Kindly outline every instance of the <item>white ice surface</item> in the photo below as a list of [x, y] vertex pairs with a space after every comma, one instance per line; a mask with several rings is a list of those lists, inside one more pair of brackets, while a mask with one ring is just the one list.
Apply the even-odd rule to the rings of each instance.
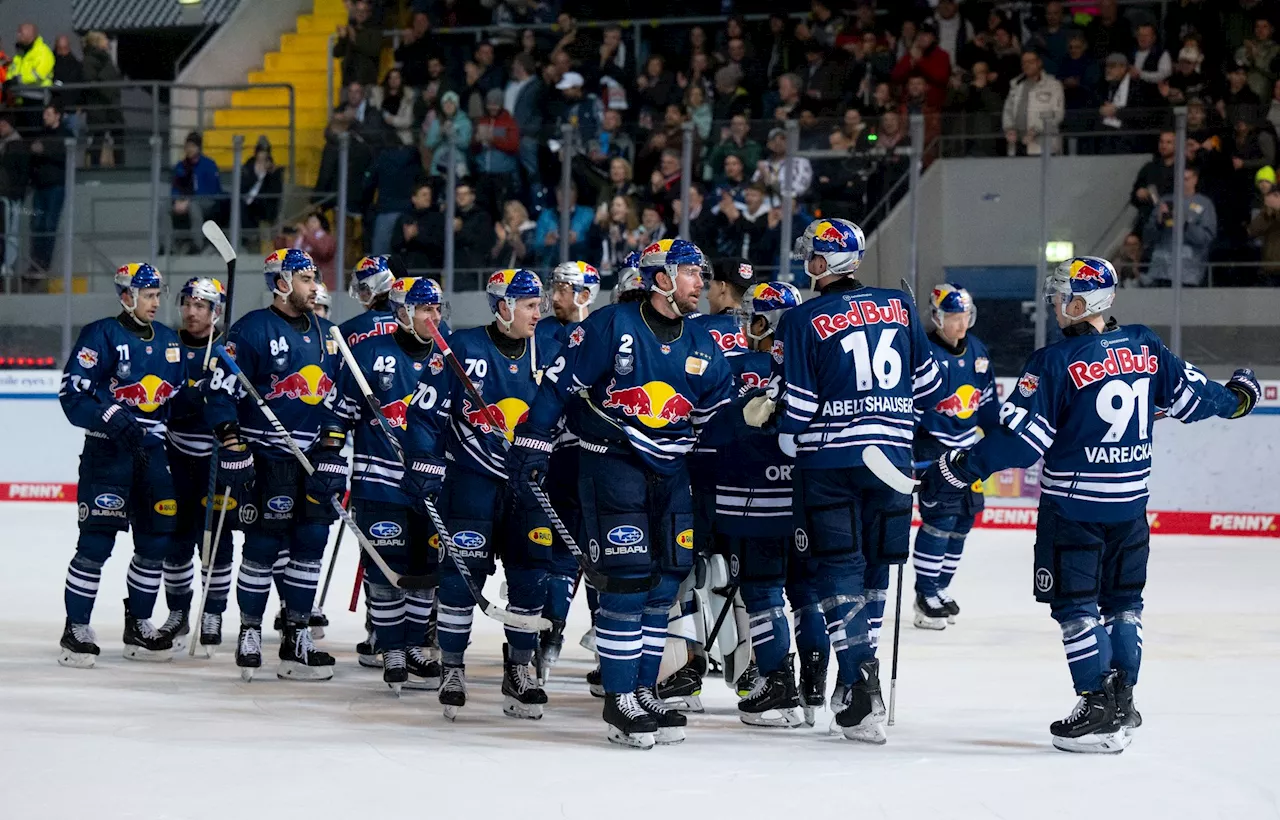
[[[1280, 815], [1277, 797], [1277, 645], [1275, 580], [1280, 573], [1280, 542], [1270, 539], [1159, 537], [1154, 541], [1145, 624], [1146, 659], [1137, 700], [1147, 722], [1129, 750], [1119, 757], [1070, 756], [1050, 748], [1046, 727], [1075, 704], [1056, 626], [1031, 596], [1030, 532], [980, 532], [971, 537], [954, 591], [964, 610], [958, 625], [939, 633], [903, 628], [897, 719], [886, 747], [861, 746], [825, 734], [830, 715], [821, 715], [818, 728], [789, 731], [748, 728], [738, 722], [730, 689], [713, 679], [702, 692], [709, 713], [692, 718], [686, 744], [644, 752], [611, 748], [582, 677], [592, 665], [576, 642], [588, 623], [581, 597], [571, 615], [565, 654], [552, 679], [545, 719], [533, 724], [500, 714], [500, 629], [478, 614], [469, 660], [470, 702], [454, 725], [443, 720], [434, 693], [408, 693], [396, 701], [374, 671], [357, 667], [353, 647], [362, 636], [362, 616], [346, 612], [354, 573], [354, 543], [345, 539], [327, 610], [333, 623], [323, 645], [338, 656], [337, 673], [329, 683], [285, 683], [274, 678], [275, 640], [268, 636], [268, 664], [252, 684], [240, 683], [231, 654], [237, 617], [227, 619], [223, 652], [211, 661], [182, 658], [161, 666], [121, 659], [121, 602], [130, 542], [122, 536], [106, 569], [94, 621], [104, 651], [95, 670], [63, 669], [55, 661], [63, 616], [63, 577], [76, 535], [74, 506], [14, 503], [0, 509], [0, 820], [144, 818], [150, 820], [253, 818], [583, 818], [1013, 818], [1260, 818]], [[886, 625], [883, 678], [888, 687], [891, 632]]]

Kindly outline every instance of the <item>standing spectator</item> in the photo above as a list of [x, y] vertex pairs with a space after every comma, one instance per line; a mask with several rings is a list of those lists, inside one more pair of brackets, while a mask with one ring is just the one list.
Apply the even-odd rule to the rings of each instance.
[[430, 112], [437, 109], [443, 94], [453, 89], [453, 83], [446, 74], [442, 58], [438, 56], [432, 56], [427, 60], [425, 82], [419, 86], [419, 97], [415, 104], [414, 118], [417, 123], [421, 124]]
[[540, 193], [541, 187], [538, 162], [539, 140], [544, 121], [543, 112], [543, 101], [548, 89], [541, 77], [537, 75], [535, 62], [529, 54], [519, 53], [512, 59], [511, 79], [504, 91], [504, 108], [513, 115], [520, 133], [519, 158], [524, 180], [525, 199], [531, 201], [530, 196]]
[[[121, 88], [100, 86], [85, 89], [81, 97], [81, 103], [86, 109], [91, 153], [90, 158], [91, 165], [109, 167], [119, 164], [122, 159], [122, 149], [124, 118], [121, 106]], [[85, 83], [106, 84], [121, 81], [121, 75], [114, 63], [109, 52], [109, 41], [105, 34], [99, 31], [90, 31], [85, 36], [83, 43], [84, 60], [82, 66]]]
[[[1183, 231], [1183, 246], [1177, 251], [1182, 257], [1182, 285], [1187, 286], [1202, 286], [1206, 284], [1208, 252], [1217, 234], [1217, 215], [1213, 202], [1206, 196], [1197, 192], [1199, 174], [1195, 167], [1187, 167], [1184, 176], [1184, 195], [1186, 199], [1186, 218]], [[1144, 233], [1143, 244], [1152, 249], [1151, 264], [1141, 282], [1144, 286], [1169, 287], [1172, 282], [1175, 250], [1173, 246], [1173, 196], [1165, 196], [1149, 217]]]
[[828, 3], [823, 0], [811, 0], [811, 9], [809, 24], [814, 40], [819, 42], [826, 48], [832, 48], [834, 44], [834, 39], [843, 27], [844, 23], [843, 18], [833, 12]]
[[[1002, 115], [1002, 127], [1005, 133], [1008, 154], [1040, 155], [1043, 145], [1041, 138], [1047, 118], [1056, 131], [1061, 127], [1065, 111], [1063, 87], [1057, 80], [1044, 72], [1040, 56], [1029, 50], [1022, 55], [1022, 74], [1011, 84]], [[1060, 140], [1056, 137], [1049, 147], [1051, 151], [1060, 151]]]
[[452, 141], [455, 171], [459, 178], [467, 176], [469, 172], [466, 154], [472, 139], [472, 123], [465, 113], [460, 110], [458, 93], [448, 90], [442, 95], [440, 111], [429, 114], [426, 123], [425, 146], [432, 151], [432, 174], [446, 178], [448, 171], [449, 143]]
[[1083, 35], [1077, 32], [1068, 43], [1068, 52], [1060, 67], [1061, 72], [1054, 75], [1063, 85], [1065, 107], [1068, 112], [1077, 112], [1097, 107], [1097, 90], [1100, 85], [1102, 78], [1098, 63], [1087, 53], [1087, 44]]
[[640, 250], [644, 234], [641, 228], [634, 200], [623, 196], [616, 196], [597, 207], [596, 217], [588, 236], [588, 260], [597, 260], [597, 266], [602, 274], [614, 272], [621, 268], [626, 256], [633, 251]]
[[495, 245], [494, 221], [488, 213], [477, 205], [474, 188], [466, 181], [458, 183], [455, 189], [455, 217], [451, 227], [454, 233], [454, 268], [460, 275], [456, 281], [469, 285], [465, 289], [477, 289], [481, 280], [480, 274], [489, 272], [490, 253]]
[[1191, 44], [1183, 47], [1179, 53], [1175, 71], [1167, 80], [1169, 92], [1167, 98], [1170, 104], [1177, 105], [1186, 104], [1191, 98], [1203, 96], [1209, 88], [1200, 68], [1204, 57], [1195, 45]]
[[412, 273], [440, 269], [443, 265], [444, 216], [433, 204], [433, 193], [430, 183], [420, 181], [415, 184], [411, 200], [411, 209], [399, 217], [392, 232], [391, 250], [401, 258], [406, 268]]
[[396, 146], [382, 151], [377, 155], [371, 172], [365, 180], [363, 202], [372, 204], [365, 221], [367, 225], [371, 218], [373, 228], [365, 252], [375, 255], [387, 254], [391, 251], [394, 227], [400, 216], [412, 210], [412, 198], [415, 185], [418, 181], [424, 181], [419, 152], [411, 146]]
[[972, 67], [977, 61], [985, 62], [994, 73], [997, 57], [993, 43], [993, 34], [984, 29], [976, 32], [971, 40], [960, 48], [958, 53], [953, 60], [953, 65], [957, 65], [972, 72]]
[[1129, 202], [1139, 211], [1135, 225], [1135, 231], [1140, 231], [1146, 224], [1155, 206], [1164, 197], [1173, 193], [1176, 137], [1174, 132], [1166, 130], [1159, 134], [1156, 155], [1141, 168], [1135, 178]]
[[626, 108], [628, 94], [632, 91], [636, 75], [636, 56], [629, 45], [624, 42], [621, 28], [615, 25], [604, 28], [602, 41], [598, 54], [588, 78], [592, 87], [599, 87], [605, 93], [609, 103], [620, 103]]
[[401, 33], [401, 44], [394, 52], [395, 63], [402, 69], [404, 84], [414, 88], [420, 88], [428, 81], [427, 64], [430, 57], [439, 56], [439, 50], [430, 34], [430, 18], [426, 12], [417, 12], [413, 14], [410, 28]]
[[[939, 0], [932, 21], [937, 36], [937, 47], [946, 54], [952, 65], [954, 65], [960, 49], [975, 35], [972, 24], [960, 15], [957, 0]], [[1059, 19], [1061, 16], [1061, 3], [1059, 3]], [[1065, 54], [1065, 38], [1062, 50]]]
[[743, 38], [737, 37], [728, 40], [724, 64], [721, 69], [726, 68], [734, 69], [738, 74], [739, 82], [747, 93], [753, 98], [758, 98], [763, 91], [765, 84], [763, 69], [756, 60], [749, 56], [747, 44]]
[[[173, 169], [171, 186], [173, 225], [176, 245], [185, 239], [185, 253], [199, 253], [206, 243], [200, 226], [208, 219], [216, 219], [219, 214], [222, 191], [219, 170], [214, 160], [202, 154], [202, 135], [194, 131], [188, 134], [184, 143], [184, 157]], [[60, 165], [56, 176], [60, 186], [63, 176]], [[59, 154], [62, 149], [61, 140], [49, 140], [58, 142]], [[179, 233], [185, 230], [185, 236]]]
[[15, 54], [10, 63], [6, 80], [16, 86], [12, 91], [13, 101], [24, 113], [18, 128], [37, 127], [44, 101], [44, 89], [52, 85], [55, 57], [52, 51], [39, 34], [35, 24], [23, 22], [18, 28], [15, 43]]
[[597, 208], [600, 204], [607, 203], [616, 197], [638, 198], [642, 192], [640, 188], [633, 180], [633, 169], [631, 163], [621, 157], [615, 157], [609, 162], [608, 182], [600, 191]]
[[1253, 22], [1253, 37], [1245, 40], [1243, 44], [1235, 53], [1235, 60], [1246, 68], [1248, 86], [1261, 100], [1267, 97], [1276, 78], [1274, 62], [1280, 54], [1280, 46], [1273, 41], [1273, 27], [1271, 21], [1263, 14], [1259, 14]]
[[1270, 101], [1267, 106], [1265, 117], [1273, 129], [1280, 133], [1280, 78], [1274, 83]]
[[1076, 31], [1065, 23], [1064, 6], [1062, 0], [1050, 0], [1045, 7], [1043, 24], [1028, 43], [1042, 55], [1046, 71], [1062, 80], [1062, 66], [1069, 53], [1069, 44]]
[[754, 169], [762, 157], [763, 150], [760, 144], [750, 138], [750, 123], [746, 115], [739, 114], [732, 117], [729, 124], [726, 137], [710, 151], [707, 157], [707, 167], [713, 176], [718, 177], [724, 169], [724, 158], [730, 155], [738, 156], [745, 167]]
[[1125, 55], [1117, 53], [1107, 57], [1105, 69], [1105, 83], [1100, 95], [1102, 100], [1099, 110], [1100, 130], [1105, 133], [1109, 130], [1118, 133], [1101, 137], [1098, 142], [1099, 153], [1114, 154], [1132, 153], [1140, 150], [1142, 138], [1131, 133], [1148, 127], [1158, 116], [1155, 109], [1164, 102], [1153, 87], [1135, 77]]
[[[700, 248], [715, 249], [717, 240], [716, 215], [712, 213], [711, 208], [705, 207], [705, 196], [702, 186], [692, 182], [689, 193], [690, 208], [689, 213], [689, 239]], [[673, 213], [673, 222], [678, 228], [682, 219], [682, 202], [678, 197], [672, 201]]]
[[1112, 256], [1119, 278], [1119, 283], [1121, 287], [1138, 286], [1144, 269], [1142, 238], [1138, 233], [1129, 233], [1125, 237], [1120, 247]]
[[794, 157], [786, 159], [786, 134], [783, 128], [774, 128], [769, 133], [767, 145], [768, 156], [757, 164], [757, 168], [752, 178], [752, 182], [760, 183], [770, 194], [770, 205], [775, 207], [780, 203], [782, 195], [787, 191], [795, 199], [799, 199], [807, 193], [812, 182], [812, 168], [809, 160], [803, 157]]
[[[1250, 33], [1254, 31], [1257, 17], [1268, 13], [1267, 4], [1262, 0], [1221, 0], [1212, 4], [1218, 12], [1218, 18], [1215, 22], [1219, 32], [1217, 39], [1226, 46], [1226, 58], [1231, 58], [1246, 41]], [[1198, 30], [1204, 35], [1213, 29], [1207, 28]]]
[[641, 213], [641, 228], [643, 236], [639, 246], [644, 247], [674, 235], [654, 204], [644, 204]]
[[745, 257], [754, 266], [761, 269], [775, 269], [779, 261], [781, 212], [771, 205], [768, 193], [762, 185], [752, 183], [744, 193], [745, 204], [740, 208], [733, 200], [722, 198], [717, 216], [717, 226], [719, 233], [717, 245], [725, 256], [735, 255]]
[[388, 72], [381, 85], [371, 89], [370, 104], [380, 111], [385, 126], [395, 132], [401, 145], [413, 145], [414, 100], [417, 92], [412, 88], [405, 86], [401, 69], [393, 67]]
[[799, 45], [791, 34], [790, 21], [785, 13], [775, 12], [770, 17], [768, 24], [768, 33], [758, 46], [757, 51], [764, 63], [765, 82], [772, 83], [782, 75], [799, 70], [804, 58], [800, 50]]
[[55, 104], [49, 104], [42, 110], [43, 130], [30, 142], [32, 195], [31, 241], [31, 262], [40, 271], [48, 270], [51, 265], [57, 230], [66, 194], [65, 181], [66, 147], [63, 140], [74, 136], [70, 128], [63, 120], [63, 111]]
[[1132, 64], [1129, 70], [1131, 79], [1144, 83], [1149, 89], [1148, 96], [1172, 74], [1172, 62], [1169, 52], [1157, 44], [1156, 26], [1148, 21], [1137, 26], [1135, 47], [1132, 56]]
[[590, 162], [602, 170], [609, 171], [615, 159], [623, 159], [630, 163], [635, 159], [635, 145], [630, 135], [622, 129], [622, 114], [616, 109], [605, 109], [603, 116], [601, 128], [596, 137], [587, 143], [587, 155]]
[[349, 230], [347, 236], [363, 235], [363, 208], [357, 193], [362, 191], [366, 175], [372, 167], [374, 156], [373, 149], [360, 133], [352, 129], [347, 119], [334, 115], [325, 134], [325, 144], [322, 150], [320, 166], [310, 202], [313, 206], [327, 208], [335, 206], [339, 179], [339, 135], [344, 132], [351, 134], [346, 184], [349, 194], [346, 215], [334, 215], [354, 222], [359, 231]]
[[1098, 13], [1085, 28], [1085, 33], [1090, 45], [1091, 54], [1100, 61], [1113, 53], [1129, 54], [1133, 52], [1135, 44], [1129, 22], [1119, 14], [1118, 6], [1116, 0], [1100, 0]]
[[505, 73], [500, 65], [496, 63], [493, 43], [486, 41], [482, 41], [476, 46], [473, 56], [473, 60], [480, 70], [480, 76], [476, 84], [479, 91], [484, 94], [492, 90], [502, 90], [506, 82]]
[[536, 256], [534, 252], [534, 236], [537, 226], [530, 218], [523, 204], [517, 200], [509, 200], [504, 206], [502, 221], [494, 226], [497, 244], [492, 253], [494, 269], [529, 267], [536, 265]]
[[293, 226], [291, 231], [277, 243], [277, 247], [289, 247], [302, 250], [309, 254], [315, 263], [321, 279], [331, 291], [336, 288], [336, 281], [335, 263], [337, 243], [331, 232], [330, 223], [322, 213], [314, 212], [305, 217], [303, 221]]
[[380, 30], [370, 23], [371, 10], [368, 0], [356, 0], [351, 6], [351, 15], [348, 24], [337, 28], [337, 38], [333, 50], [333, 57], [341, 60], [341, 74], [343, 85], [358, 83], [363, 86], [376, 85], [382, 48], [382, 35]]
[[599, 98], [594, 94], [584, 93], [584, 79], [581, 74], [571, 71], [565, 74], [554, 87], [564, 95], [565, 105], [560, 114], [560, 124], [572, 124], [576, 130], [578, 146], [582, 146], [596, 137], [600, 127], [603, 111]]
[[1215, 105], [1219, 115], [1225, 122], [1232, 123], [1242, 118], [1251, 119], [1261, 107], [1261, 98], [1247, 85], [1247, 69], [1243, 63], [1237, 62], [1229, 67], [1227, 78], [1227, 88]]
[[707, 99], [707, 94], [701, 85], [690, 85], [686, 92], [683, 104], [690, 120], [694, 125], [699, 142], [704, 142], [710, 137], [713, 119], [713, 113], [711, 104]]
[[478, 120], [475, 126], [472, 147], [475, 154], [473, 165], [477, 175], [477, 184], [482, 196], [482, 204], [495, 219], [499, 216], [501, 207], [512, 195], [520, 190], [519, 167], [520, 130], [515, 120], [503, 107], [503, 91], [493, 88], [486, 94], [485, 115]]
[[678, 91], [675, 79], [665, 66], [665, 59], [660, 55], [653, 55], [646, 61], [645, 72], [636, 81], [638, 99], [641, 111], [655, 112], [661, 111], [672, 101], [678, 97]]
[[[535, 251], [539, 266], [549, 270], [560, 261], [559, 249], [560, 237], [560, 205], [561, 189], [557, 186], [556, 191], [557, 207], [544, 209], [537, 220], [537, 228], [535, 234]], [[591, 208], [578, 204], [578, 191], [575, 183], [571, 183], [569, 203], [570, 215], [569, 259], [582, 259], [588, 251], [586, 240], [593, 220], [593, 212]]]
[[1280, 189], [1273, 188], [1263, 195], [1262, 207], [1249, 223], [1247, 230], [1249, 237], [1261, 242], [1261, 261], [1265, 264], [1259, 271], [1260, 284], [1266, 286], [1280, 286]]
[[679, 197], [682, 177], [680, 152], [672, 149], [666, 149], [661, 152], [658, 167], [650, 175], [650, 189], [648, 195], [649, 202], [656, 207], [668, 225], [674, 225], [672, 201]]
[[[1218, 3], [1213, 0], [1174, 0], [1162, 9], [1165, 21], [1164, 41], [1171, 49], [1176, 45], [1185, 46], [1188, 38], [1194, 37], [1198, 39], [1217, 29], [1219, 24]], [[1218, 61], [1224, 56], [1219, 48], [1199, 44], [1207, 55]]]
[[245, 230], [244, 235], [246, 239], [257, 233], [260, 245], [271, 236], [270, 230], [280, 212], [283, 190], [283, 170], [274, 164], [270, 144], [265, 137], [260, 137], [255, 146], [254, 155], [241, 167], [241, 221]]
[[919, 29], [908, 52], [898, 61], [893, 70], [892, 79], [894, 83], [905, 84], [913, 74], [921, 77], [926, 81], [928, 105], [934, 110], [940, 110], [945, 102], [947, 86], [951, 73], [950, 59], [947, 52], [937, 46], [937, 36], [932, 23], [925, 23]]
[[981, 61], [974, 64], [971, 81], [967, 84], [958, 83], [949, 96], [948, 105], [950, 110], [963, 112], [964, 131], [968, 136], [964, 152], [971, 156], [998, 156], [1002, 153], [1003, 143], [996, 135], [1000, 132], [1004, 101], [992, 86], [987, 64]]
[[1009, 26], [1002, 25], [995, 30], [992, 49], [995, 55], [992, 65], [996, 78], [997, 89], [1006, 94], [1022, 70], [1023, 50]]
[[[55, 62], [52, 77], [55, 85], [79, 85], [85, 82], [82, 62], [72, 53], [70, 37], [61, 34], [55, 39], [54, 48]], [[75, 111], [76, 122], [72, 129], [78, 133], [82, 130], [84, 123], [79, 121], [81, 115], [80, 108], [82, 104], [82, 90], [77, 88], [58, 91], [56, 98], [60, 103], [64, 111]]]
[[14, 273], [20, 253], [20, 227], [22, 210], [28, 187], [30, 171], [28, 150], [21, 137], [13, 125], [12, 115], [6, 112], [0, 115], [0, 204], [4, 209], [4, 242], [3, 259], [0, 265], [0, 276], [9, 277]]

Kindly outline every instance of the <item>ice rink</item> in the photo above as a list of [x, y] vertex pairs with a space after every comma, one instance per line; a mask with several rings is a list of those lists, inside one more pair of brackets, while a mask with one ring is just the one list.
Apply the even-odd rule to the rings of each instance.
[[[591, 667], [590, 655], [575, 644], [588, 623], [583, 601], [574, 604], [564, 655], [551, 680], [546, 718], [536, 723], [505, 718], [500, 711], [500, 629], [479, 614], [468, 660], [470, 702], [454, 725], [444, 721], [434, 693], [408, 692], [397, 701], [374, 671], [357, 666], [353, 646], [363, 635], [362, 616], [346, 612], [356, 563], [354, 542], [345, 538], [327, 610], [332, 622], [322, 646], [338, 656], [336, 676], [326, 684], [285, 683], [274, 678], [275, 637], [268, 633], [264, 668], [251, 684], [241, 683], [232, 659], [237, 618], [231, 612], [217, 658], [144, 665], [121, 659], [122, 604], [129, 540], [123, 536], [106, 570], [94, 621], [104, 653], [93, 671], [63, 669], [56, 664], [65, 569], [77, 534], [73, 504], [0, 504], [0, 819], [12, 820], [143, 818], [153, 820], [421, 817], [472, 820], [512, 816], [527, 818], [978, 818], [1259, 818], [1280, 816], [1276, 785], [1280, 626], [1275, 614], [1280, 545], [1274, 538], [1154, 538], [1144, 627], [1146, 654], [1137, 700], [1146, 722], [1129, 750], [1118, 757], [1068, 755], [1051, 749], [1046, 727], [1075, 705], [1056, 625], [1032, 598], [1030, 532], [980, 531], [971, 538], [953, 591], [964, 610], [958, 624], [940, 633], [903, 629], [897, 721], [884, 748], [858, 745], [828, 734], [826, 712], [814, 730], [749, 729], [736, 718], [735, 697], [721, 681], [709, 680], [702, 694], [708, 713], [692, 717], [685, 744], [644, 752], [614, 748], [604, 740], [599, 701], [590, 697], [582, 677]], [[891, 640], [887, 617], [882, 659], [886, 691]]]

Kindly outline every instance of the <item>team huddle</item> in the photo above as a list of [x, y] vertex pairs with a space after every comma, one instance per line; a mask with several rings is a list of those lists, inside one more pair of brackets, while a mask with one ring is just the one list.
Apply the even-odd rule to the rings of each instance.
[[[571, 603], [584, 583], [593, 628], [582, 641], [599, 659], [585, 683], [601, 699], [608, 740], [633, 749], [682, 742], [705, 677], [717, 670], [737, 693], [741, 721], [766, 728], [810, 725], [829, 701], [835, 730], [853, 741], [883, 745], [888, 722], [878, 652], [893, 567], [909, 560], [914, 490], [922, 521], [914, 547], [914, 626], [943, 631], [961, 612], [949, 588], [982, 498], [981, 481], [1004, 468], [1044, 462], [1033, 583], [1060, 628], [1079, 704], [1049, 729], [1055, 747], [1076, 752], [1123, 752], [1141, 722], [1133, 697], [1141, 658], [1141, 620], [1149, 537], [1145, 516], [1151, 428], [1158, 411], [1184, 422], [1247, 415], [1259, 399], [1259, 382], [1245, 369], [1221, 386], [1172, 354], [1151, 330], [1106, 319], [1118, 282], [1110, 262], [1088, 256], [1064, 262], [1046, 278], [1045, 296], [1065, 339], [1034, 353], [1001, 405], [986, 347], [970, 333], [977, 313], [967, 290], [943, 283], [928, 295], [929, 331], [908, 291], [867, 286], [855, 278], [867, 244], [860, 228], [844, 219], [811, 223], [794, 245], [815, 290], [807, 300], [792, 283], [762, 280], [741, 258], [710, 261], [688, 240], [662, 240], [629, 257], [610, 305], [595, 308], [601, 277], [585, 262], [563, 262], [552, 271], [550, 289], [529, 269], [497, 270], [486, 282], [491, 324], [450, 332], [442, 290], [432, 279], [405, 276], [394, 259], [366, 256], [354, 269], [350, 291], [366, 312], [335, 327], [313, 260], [301, 250], [275, 251], [263, 265], [272, 304], [219, 329], [229, 295], [217, 279], [194, 277], [180, 289], [181, 329], [157, 324], [163, 278], [150, 264], [126, 264], [114, 277], [123, 312], [84, 327], [65, 368], [60, 397], [67, 419], [87, 432], [78, 485], [80, 536], [67, 573], [60, 664], [88, 669], [100, 651], [90, 620], [103, 568], [118, 532], [133, 530], [123, 637], [125, 658], [163, 662], [183, 648], [220, 646], [233, 576], [233, 529], [244, 533], [235, 590], [240, 619], [234, 661], [247, 682], [262, 665], [264, 622], [273, 585], [278, 593], [279, 678], [318, 681], [332, 678], [335, 659], [317, 646], [327, 622], [316, 598], [334, 521], [359, 544], [368, 636], [356, 652], [392, 688], [435, 689], [446, 719], [455, 720], [468, 703], [466, 654], [476, 610], [503, 623], [503, 712], [516, 719], [542, 719]], [[505, 606], [485, 599], [482, 586], [502, 562]], [[162, 581], [169, 615], [159, 627], [151, 623]], [[826, 682], [832, 652], [837, 680]]]

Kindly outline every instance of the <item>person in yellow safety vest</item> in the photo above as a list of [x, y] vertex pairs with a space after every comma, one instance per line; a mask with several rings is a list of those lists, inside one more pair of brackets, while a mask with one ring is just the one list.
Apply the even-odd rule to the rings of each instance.
[[16, 41], [16, 52], [10, 67], [9, 78], [25, 86], [47, 87], [51, 85], [55, 59], [54, 53], [39, 35], [35, 25], [30, 23], [24, 23], [19, 26]]

